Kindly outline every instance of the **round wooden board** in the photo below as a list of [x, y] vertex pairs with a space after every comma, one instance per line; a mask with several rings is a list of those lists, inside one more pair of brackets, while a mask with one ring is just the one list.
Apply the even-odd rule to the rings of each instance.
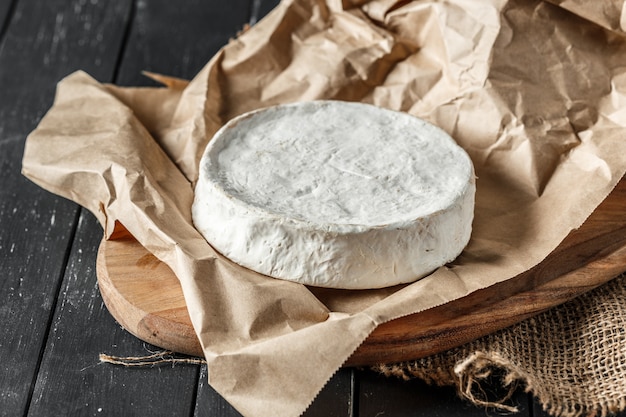
[[[378, 327], [349, 359], [345, 365], [349, 366], [396, 362], [415, 359], [446, 350], [508, 326], [569, 300], [610, 280], [626, 270], [626, 181], [622, 180], [615, 189], [579, 229], [571, 233], [554, 252], [536, 267], [518, 276], [439, 307], [388, 322]], [[168, 350], [196, 356], [203, 356], [200, 345], [192, 327], [178, 279], [168, 267], [152, 255], [127, 233], [122, 233], [110, 240], [103, 240], [100, 246], [97, 261], [97, 274], [101, 293], [109, 311], [120, 324], [140, 339]]]

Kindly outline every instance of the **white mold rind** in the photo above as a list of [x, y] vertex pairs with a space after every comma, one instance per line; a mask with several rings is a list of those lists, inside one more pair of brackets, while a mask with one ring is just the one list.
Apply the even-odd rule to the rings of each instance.
[[314, 286], [349, 289], [379, 288], [415, 281], [456, 258], [465, 247], [470, 239], [474, 208], [475, 182], [471, 159], [445, 132], [413, 116], [364, 104], [329, 101], [315, 101], [273, 107], [245, 114], [230, 121], [212, 138], [202, 158], [192, 211], [194, 225], [213, 247], [234, 262], [262, 274]]

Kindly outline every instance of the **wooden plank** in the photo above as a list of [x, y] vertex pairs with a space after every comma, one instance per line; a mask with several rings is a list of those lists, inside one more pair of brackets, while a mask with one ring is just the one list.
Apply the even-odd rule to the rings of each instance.
[[11, 0], [9, 1], [5, 1], [0, 4], [0, 45], [5, 35], [10, 22], [13, 16], [13, 12], [16, 4], [17, 4], [17, 0]]
[[0, 415], [19, 415], [27, 406], [28, 398], [48, 324], [66, 259], [65, 251], [69, 243], [76, 218], [76, 207], [68, 202], [57, 198], [53, 198], [19, 176], [23, 146], [20, 140], [0, 141], [0, 270], [2, 274], [0, 280], [0, 321], [3, 325], [0, 340]]
[[249, 24], [252, 25], [256, 23], [260, 20], [274, 8], [280, 3], [280, 0], [252, 0], [251, 11], [250, 15]]
[[[405, 381], [399, 378], [387, 377], [368, 370], [362, 370], [357, 372], [359, 377], [358, 417], [395, 416], [428, 417], [438, 416], [453, 417], [485, 417], [485, 415], [498, 415], [497, 410], [483, 407], [478, 407], [459, 397], [455, 388], [450, 386], [440, 387], [426, 384], [423, 380], [416, 379]], [[519, 407], [519, 413], [514, 416], [529, 416], [528, 395], [519, 388], [505, 404]], [[488, 398], [493, 401], [503, 399], [507, 393], [496, 389], [494, 383], [494, 392], [487, 392]]]
[[116, 81], [118, 85], [134, 86], [155, 84], [141, 75], [141, 71], [148, 71], [190, 80], [211, 59], [214, 54], [241, 30], [248, 18], [248, 0], [231, 0], [226, 3], [217, 1], [195, 0], [176, 2], [160, 0], [138, 2], [135, 18], [129, 36], [130, 40], [127, 46], [119, 69], [120, 75]]
[[356, 417], [354, 398], [358, 385], [356, 378], [355, 370], [350, 368], [345, 368], [339, 370], [330, 380], [315, 399], [311, 405], [304, 413], [302, 417], [315, 417], [319, 416], [334, 417]]
[[113, 416], [132, 415], [190, 415], [193, 407], [198, 369], [197, 365], [174, 366], [166, 364], [160, 365], [163, 369], [148, 367], [138, 369], [99, 363], [99, 354], [104, 353], [122, 357], [147, 355], [160, 349], [141, 342], [120, 327], [108, 313], [100, 297], [95, 274], [95, 256], [102, 232], [94, 216], [83, 209], [79, 222], [50, 333], [29, 411], [29, 416], [72, 415], [109, 415]]
[[[311, 405], [304, 413], [301, 417], [315, 417], [319, 416], [330, 417], [356, 417], [354, 410], [353, 393], [356, 385], [355, 380], [354, 370], [350, 369], [343, 369], [335, 374], [315, 399]], [[210, 387], [207, 382], [207, 375], [206, 366], [203, 365], [200, 377], [200, 382], [198, 388], [198, 397], [195, 410], [194, 417], [240, 417], [241, 415]]]
[[207, 365], [202, 365], [198, 385], [198, 390], [194, 412], [194, 417], [241, 417], [241, 414], [236, 410], [211, 387], [208, 383]]
[[20, 0], [16, 6], [13, 17], [7, 30], [0, 55], [0, 84], [2, 91], [0, 110], [0, 140], [15, 139], [15, 134], [21, 138], [31, 131], [52, 102], [56, 82], [69, 73], [80, 69], [85, 70], [102, 81], [110, 81], [129, 12], [130, 0], [111, 2], [87, 2], [79, 0], [55, 0], [43, 2], [32, 0]]
[[27, 408], [33, 383], [39, 364], [39, 359], [67, 259], [67, 254], [77, 220], [77, 206], [42, 190], [26, 180], [20, 173], [24, 139], [33, 128], [52, 102], [56, 82], [63, 76], [79, 68], [85, 69], [98, 77], [106, 79], [114, 72], [109, 60], [115, 61], [129, 2], [117, 2], [115, 7], [79, 1], [56, 0], [43, 2], [35, 0], [20, 0], [14, 6], [5, 1], [0, 9], [9, 15], [1, 40], [0, 59], [0, 173], [0, 269], [3, 275], [0, 281], [0, 320], [3, 324], [3, 335], [0, 339], [0, 356], [3, 360], [0, 375], [0, 415], [20, 415]]

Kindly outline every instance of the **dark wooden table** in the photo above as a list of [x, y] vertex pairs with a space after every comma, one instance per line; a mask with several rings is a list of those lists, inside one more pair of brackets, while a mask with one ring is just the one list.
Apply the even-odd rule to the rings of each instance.
[[[153, 85], [140, 72], [144, 70], [191, 79], [214, 53], [248, 23], [254, 24], [277, 3], [273, 0], [232, 0], [225, 2], [206, 0], [169, 1], [165, 0], [0, 0], [0, 415], [5, 416], [100, 416], [236, 416], [240, 415], [206, 384], [206, 366], [183, 364], [133, 368], [99, 363], [99, 353], [123, 356], [142, 356], [158, 349], [131, 336], [112, 319], [103, 303], [98, 290], [95, 271], [96, 252], [103, 232], [91, 213], [32, 184], [20, 174], [24, 140], [52, 103], [56, 81], [76, 70], [83, 69], [100, 81], [129, 86]], [[342, 369], [334, 376], [305, 415], [312, 416], [483, 416], [497, 412], [474, 407], [458, 398], [453, 388], [430, 387], [418, 380], [407, 382], [379, 375], [368, 369]], [[520, 416], [545, 416], [531, 397], [520, 389], [512, 401], [520, 406]]]

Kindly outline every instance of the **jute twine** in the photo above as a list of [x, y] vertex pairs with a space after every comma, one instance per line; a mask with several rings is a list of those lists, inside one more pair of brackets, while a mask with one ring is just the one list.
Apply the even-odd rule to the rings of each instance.
[[[395, 364], [378, 365], [375, 370], [389, 376], [395, 376], [405, 379], [418, 378], [432, 384], [457, 386], [458, 394], [477, 405], [495, 407], [504, 411], [515, 412], [517, 408], [507, 404], [508, 397], [514, 392], [518, 383], [523, 385], [526, 391], [532, 393], [548, 414], [560, 417], [605, 416], [626, 409], [626, 273], [608, 283], [571, 301], [532, 318], [454, 349], [422, 359]], [[485, 385], [494, 383], [493, 373], [501, 375], [500, 383], [508, 394], [497, 400], [487, 399], [483, 393], [490, 391]]]
[[160, 351], [154, 352], [148, 355], [138, 356], [118, 356], [101, 353], [99, 357], [101, 363], [106, 363], [128, 367], [142, 367], [159, 365], [164, 364], [169, 364], [173, 365], [180, 364], [187, 364], [198, 365], [207, 364], [205, 359], [180, 355], [168, 350]]

